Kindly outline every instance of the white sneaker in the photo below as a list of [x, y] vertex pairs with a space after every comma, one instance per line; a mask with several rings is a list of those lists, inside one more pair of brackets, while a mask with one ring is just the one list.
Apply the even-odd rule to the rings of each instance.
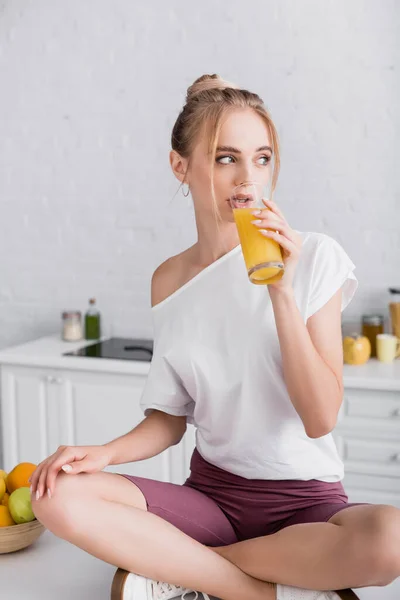
[[276, 600], [340, 600], [340, 596], [336, 592], [332, 591], [322, 591], [308, 590], [300, 588], [289, 586], [277, 584], [276, 589]]
[[119, 568], [114, 577], [111, 593], [111, 600], [211, 600], [207, 594], [172, 584], [151, 580], [134, 573], [130, 573]]

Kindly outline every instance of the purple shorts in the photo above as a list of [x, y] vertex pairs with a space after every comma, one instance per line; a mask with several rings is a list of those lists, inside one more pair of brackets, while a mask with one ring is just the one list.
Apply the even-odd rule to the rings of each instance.
[[268, 535], [294, 524], [317, 522], [327, 522], [336, 512], [357, 504], [349, 502], [341, 482], [330, 483], [317, 480], [273, 480], [247, 479], [228, 472], [207, 462], [195, 448], [190, 463], [191, 474], [182, 486], [125, 474], [121, 474], [138, 486], [145, 497], [148, 511], [158, 515], [201, 543], [208, 546], [221, 546], [252, 538]]

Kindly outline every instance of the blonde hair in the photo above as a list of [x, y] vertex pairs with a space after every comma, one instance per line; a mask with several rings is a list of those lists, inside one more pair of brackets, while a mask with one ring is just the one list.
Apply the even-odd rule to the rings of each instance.
[[215, 198], [214, 181], [214, 168], [217, 144], [222, 124], [223, 117], [233, 110], [251, 108], [262, 117], [270, 133], [274, 162], [271, 186], [271, 200], [276, 186], [280, 167], [280, 161], [279, 140], [276, 128], [262, 100], [258, 95], [225, 80], [216, 74], [211, 75], [205, 74], [196, 80], [187, 90], [186, 102], [177, 119], [172, 130], [171, 141], [172, 149], [184, 158], [190, 158], [199, 134], [204, 128], [208, 139], [208, 150], [212, 157], [211, 166], [211, 180], [214, 215], [220, 220], [221, 218]]

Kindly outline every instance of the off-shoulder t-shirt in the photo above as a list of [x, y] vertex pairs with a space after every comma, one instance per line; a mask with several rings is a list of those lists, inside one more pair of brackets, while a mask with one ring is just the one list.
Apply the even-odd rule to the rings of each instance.
[[[249, 479], [289, 479], [335, 481], [343, 479], [343, 466], [331, 433], [318, 438], [309, 438], [289, 396], [284, 378], [280, 347], [272, 305], [267, 286], [254, 285], [249, 281], [240, 244], [206, 268], [168, 297], [152, 308], [154, 332], [154, 353], [141, 400], [141, 406], [146, 416], [154, 409], [174, 415], [187, 417], [187, 421], [196, 427], [196, 449], [209, 462], [227, 471]], [[293, 287], [296, 303], [305, 323], [342, 287], [342, 311], [350, 303], [358, 284], [353, 272], [355, 266], [340, 244], [325, 234], [299, 231], [303, 242], [294, 277]]]

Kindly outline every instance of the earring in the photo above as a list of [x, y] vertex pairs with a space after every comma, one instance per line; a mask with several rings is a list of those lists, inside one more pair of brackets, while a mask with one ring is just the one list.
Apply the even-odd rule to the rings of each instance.
[[183, 186], [186, 184], [182, 184], [182, 192], [185, 197], [188, 197], [190, 192], [190, 188], [188, 184], [186, 185], [188, 186], [187, 193], [185, 193]]

